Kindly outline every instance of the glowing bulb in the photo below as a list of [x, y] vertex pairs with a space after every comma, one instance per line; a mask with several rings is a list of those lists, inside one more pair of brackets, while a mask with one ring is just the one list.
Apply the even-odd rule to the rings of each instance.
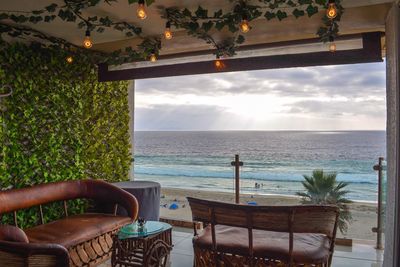
[[240, 25], [240, 28], [243, 33], [245, 33], [249, 32], [250, 28], [250, 27], [249, 23], [247, 19], [243, 19]]
[[225, 63], [221, 60], [219, 56], [218, 55], [215, 61], [214, 60], [214, 65], [217, 70], [221, 70], [225, 68], [226, 67]]
[[143, 20], [147, 18], [147, 15], [144, 4], [143, 2], [139, 1], [139, 3], [137, 11], [137, 16], [138, 18]]
[[167, 22], [166, 25], [165, 32], [164, 30], [164, 35], [165, 39], [169, 40], [172, 39], [173, 35], [170, 28], [171, 27], [170, 22]]
[[157, 61], [157, 57], [155, 53], [152, 53], [150, 56], [150, 62], [156, 62]]
[[70, 64], [73, 63], [73, 57], [71, 56], [67, 56], [66, 58], [66, 62]]
[[90, 49], [93, 45], [93, 44], [90, 38], [90, 31], [88, 30], [87, 29], [86, 34], [83, 44], [85, 48]]
[[337, 48], [336, 44], [334, 42], [330, 42], [329, 47], [329, 51], [333, 53], [336, 52]]
[[329, 1], [328, 9], [327, 10], [326, 15], [329, 19], [333, 19], [336, 18], [337, 14], [338, 14], [335, 2], [333, 1]]

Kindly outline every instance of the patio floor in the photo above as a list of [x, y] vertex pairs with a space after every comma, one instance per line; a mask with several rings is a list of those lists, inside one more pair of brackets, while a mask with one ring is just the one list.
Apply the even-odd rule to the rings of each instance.
[[[382, 266], [383, 256], [383, 251], [374, 249], [373, 245], [359, 243], [355, 242], [352, 247], [336, 246], [332, 267], [337, 267], [378, 267]], [[173, 241], [174, 247], [171, 254], [169, 267], [193, 267], [192, 231], [189, 229], [175, 227], [173, 233]], [[106, 262], [99, 267], [109, 267], [111, 266], [110, 262]]]

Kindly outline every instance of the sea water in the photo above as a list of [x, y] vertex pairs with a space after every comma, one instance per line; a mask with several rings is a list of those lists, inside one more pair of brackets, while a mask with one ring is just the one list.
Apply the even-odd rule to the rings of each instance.
[[314, 169], [322, 169], [327, 172], [336, 172], [338, 181], [343, 181], [349, 183], [348, 190], [350, 190], [348, 196], [351, 200], [376, 202], [377, 197], [378, 179], [373, 167], [377, 162], [379, 157], [386, 157], [386, 133], [382, 131], [335, 131], [331, 132], [303, 131], [198, 131], [186, 132], [182, 131], [146, 132], [139, 131], [135, 133], [134, 177], [139, 180], [151, 180], [160, 182], [163, 187], [216, 191], [233, 192], [234, 178], [234, 170], [231, 164], [235, 154], [239, 154], [244, 165], [241, 169], [241, 193], [254, 194], [267, 194], [294, 195], [298, 192], [304, 190], [301, 183], [304, 179], [302, 175], [310, 175]]

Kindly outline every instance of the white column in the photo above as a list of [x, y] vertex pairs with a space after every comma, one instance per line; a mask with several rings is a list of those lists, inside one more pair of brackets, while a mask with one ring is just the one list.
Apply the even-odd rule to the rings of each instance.
[[[129, 113], [130, 119], [129, 123], [129, 127], [130, 145], [131, 145], [130, 150], [132, 158], [134, 158], [134, 120], [135, 100], [135, 81], [133, 80], [129, 82], [128, 89], [128, 97]], [[129, 174], [129, 178], [132, 182], [134, 179], [133, 171], [134, 169], [134, 163], [132, 160], [131, 169]]]
[[400, 168], [400, 119], [399, 106], [400, 102], [399, 83], [399, 76], [400, 68], [399, 64], [400, 54], [399, 48], [400, 34], [400, 28], [399, 9], [398, 4], [393, 4], [386, 21], [386, 53], [387, 75], [387, 192], [386, 211], [385, 240], [384, 267], [396, 267], [400, 266], [399, 258], [400, 254], [400, 219], [399, 215], [400, 201], [400, 184], [399, 180]]

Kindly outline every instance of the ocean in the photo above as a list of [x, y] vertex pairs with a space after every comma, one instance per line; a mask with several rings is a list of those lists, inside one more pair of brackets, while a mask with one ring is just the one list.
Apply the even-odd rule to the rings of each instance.
[[[235, 154], [239, 154], [244, 165], [241, 169], [241, 193], [248, 194], [264, 194], [293, 195], [302, 190], [303, 175], [310, 175], [314, 169], [322, 169], [328, 172], [337, 172], [339, 181], [348, 182], [349, 198], [356, 201], [376, 202], [377, 198], [377, 173], [372, 169], [380, 157], [386, 157], [386, 133], [382, 131], [244, 131], [137, 131], [135, 136], [134, 175], [136, 180], [150, 180], [160, 182], [163, 187], [229, 192], [233, 192], [234, 179], [234, 170], [231, 164]], [[255, 188], [255, 183], [262, 184], [260, 188]]]

